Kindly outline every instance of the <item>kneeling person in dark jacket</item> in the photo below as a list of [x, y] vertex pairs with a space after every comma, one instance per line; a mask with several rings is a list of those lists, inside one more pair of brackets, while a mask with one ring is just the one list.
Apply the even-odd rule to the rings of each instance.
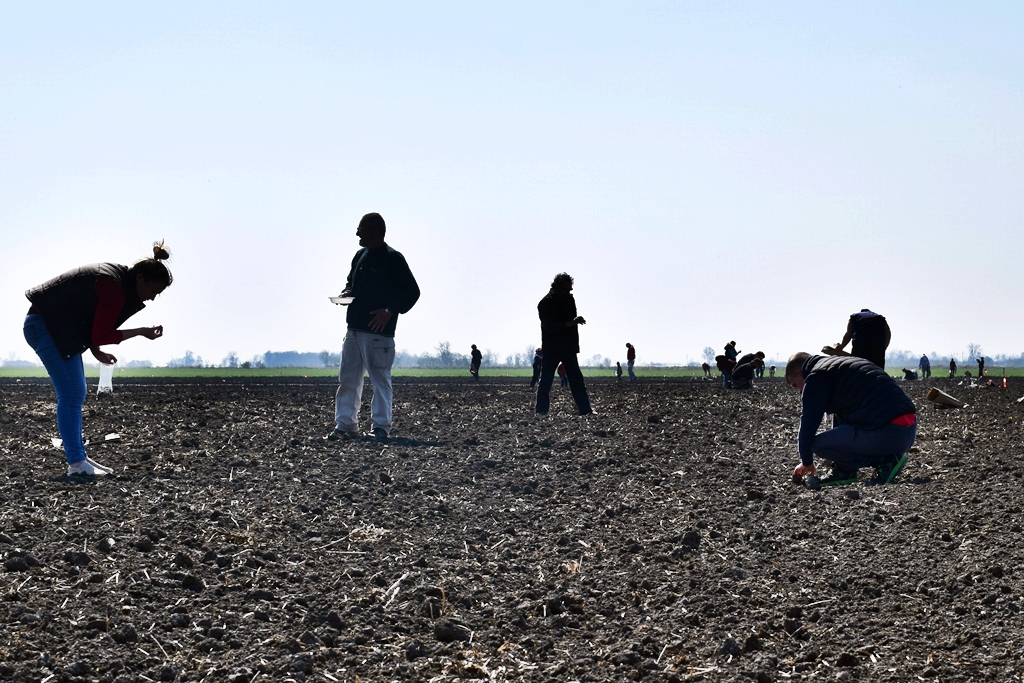
[[[916, 439], [916, 409], [912, 401], [880, 367], [868, 360], [849, 356], [814, 356], [801, 352], [790, 357], [786, 369], [786, 382], [801, 392], [802, 411], [798, 442], [801, 463], [794, 471], [794, 479], [815, 474], [813, 455], [833, 461], [832, 473], [821, 479], [821, 485], [839, 485], [857, 482], [857, 469], [864, 467], [875, 467], [874, 483], [891, 483], [904, 467], [908, 452]], [[837, 416], [835, 428], [816, 434], [826, 411]]]

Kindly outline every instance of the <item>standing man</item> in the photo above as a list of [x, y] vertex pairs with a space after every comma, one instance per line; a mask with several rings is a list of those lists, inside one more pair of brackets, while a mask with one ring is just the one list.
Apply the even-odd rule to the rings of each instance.
[[[874, 483], [891, 483], [905, 466], [908, 452], [916, 439], [916, 410], [914, 404], [890, 376], [874, 363], [854, 356], [813, 356], [801, 351], [790, 358], [786, 367], [785, 381], [801, 393], [802, 409], [798, 440], [800, 463], [793, 472], [794, 482], [814, 473], [813, 455], [833, 461], [832, 473], [820, 480], [821, 486], [856, 483], [858, 468], [875, 467]], [[836, 415], [838, 427], [816, 434], [826, 412]]]
[[735, 341], [731, 341], [725, 345], [724, 350], [724, 354], [726, 358], [732, 361], [737, 361], [738, 354]]
[[359, 438], [358, 415], [364, 383], [363, 378], [364, 370], [368, 372], [373, 391], [371, 407], [372, 435], [378, 441], [385, 441], [392, 428], [392, 392], [391, 369], [395, 356], [394, 337], [398, 315], [408, 312], [420, 297], [420, 291], [404, 257], [385, 243], [386, 224], [379, 213], [368, 213], [362, 217], [356, 232], [361, 248], [353, 257], [345, 288], [341, 296], [354, 298], [347, 310], [347, 330], [344, 340], [339, 372], [339, 386], [336, 393], [335, 430], [326, 437], [330, 440]]
[[891, 333], [885, 317], [866, 309], [850, 316], [846, 332], [841, 343], [836, 345], [836, 350], [841, 350], [852, 340], [851, 355], [869, 360], [884, 370], [885, 364], [885, 353], [891, 338]]
[[631, 343], [626, 343], [627, 353], [627, 370], [630, 381], [635, 381], [637, 378], [633, 370], [636, 356], [635, 349]]
[[919, 369], [921, 374], [921, 378], [924, 379], [930, 378], [930, 361], [925, 353], [924, 353], [919, 361]]
[[549, 292], [537, 305], [542, 329], [543, 364], [536, 402], [536, 414], [547, 414], [549, 409], [550, 391], [556, 369], [561, 364], [564, 368], [576, 406], [581, 416], [593, 413], [577, 357], [579, 350], [579, 325], [586, 324], [585, 318], [578, 316], [572, 291], [574, 282], [572, 277], [565, 272], [555, 276]]
[[479, 371], [482, 360], [482, 354], [474, 343], [471, 347], [471, 361], [470, 372], [473, 376], [475, 380], [479, 381]]
[[977, 360], [978, 368], [978, 378], [979, 384], [984, 378], [984, 371], [985, 359], [983, 356], [979, 356]]
[[951, 357], [949, 365], [949, 377], [951, 378], [955, 377], [957, 366], [955, 360]]

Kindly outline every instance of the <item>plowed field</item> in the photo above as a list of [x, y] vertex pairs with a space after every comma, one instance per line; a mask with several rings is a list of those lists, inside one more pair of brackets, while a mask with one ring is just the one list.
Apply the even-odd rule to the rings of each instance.
[[897, 484], [811, 491], [790, 483], [800, 399], [779, 380], [749, 392], [727, 392], [715, 382], [590, 383], [597, 417], [576, 417], [567, 390], [555, 389], [551, 414], [537, 418], [524, 381], [479, 381], [396, 380], [394, 432], [389, 442], [327, 442], [333, 418], [333, 382], [234, 384], [224, 382], [119, 384], [112, 396], [90, 396], [84, 413], [90, 456], [116, 470], [116, 476], [83, 483], [64, 477], [63, 453], [55, 448], [54, 396], [48, 383], [7, 381], [0, 386], [0, 679], [14, 681], [455, 681], [787, 680], [940, 681], [1020, 680], [1024, 647], [1022, 538], [1021, 387], [974, 390], [933, 382], [970, 403], [966, 410], [938, 409], [925, 402], [925, 382], [906, 385], [920, 412], [919, 443]]

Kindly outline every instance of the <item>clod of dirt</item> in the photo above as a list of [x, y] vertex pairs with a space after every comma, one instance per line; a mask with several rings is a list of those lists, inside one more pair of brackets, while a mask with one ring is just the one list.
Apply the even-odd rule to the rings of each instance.
[[30, 565], [25, 557], [12, 557], [5, 560], [4, 565], [6, 571], [11, 572], [22, 572], [29, 571]]
[[467, 626], [459, 622], [449, 619], [444, 619], [437, 621], [434, 625], [434, 635], [437, 640], [444, 643], [459, 641], [466, 641], [470, 639], [472, 632]]
[[116, 628], [111, 632], [110, 637], [119, 644], [134, 643], [138, 642], [138, 634], [135, 628], [129, 624], [125, 624]]
[[717, 653], [724, 656], [735, 656], [741, 654], [742, 650], [740, 646], [734, 638], [726, 638], [723, 644]]
[[91, 563], [91, 559], [87, 553], [79, 551], [67, 551], [64, 555], [65, 562], [74, 566], [82, 567], [87, 566]]
[[840, 654], [836, 662], [836, 666], [843, 667], [853, 667], [858, 665], [858, 659], [853, 653], [845, 652]]
[[419, 658], [428, 656], [429, 652], [425, 646], [418, 640], [413, 640], [405, 649], [405, 656], [408, 661], [413, 661]]
[[97, 549], [104, 553], [110, 553], [116, 545], [116, 541], [112, 538], [104, 538], [97, 543]]
[[202, 578], [194, 575], [188, 574], [181, 579], [181, 586], [186, 589], [195, 592], [201, 592], [206, 588], [206, 584]]
[[183, 552], [178, 552], [172, 560], [173, 564], [181, 568], [188, 569], [194, 568], [195, 564], [194, 560], [187, 554]]

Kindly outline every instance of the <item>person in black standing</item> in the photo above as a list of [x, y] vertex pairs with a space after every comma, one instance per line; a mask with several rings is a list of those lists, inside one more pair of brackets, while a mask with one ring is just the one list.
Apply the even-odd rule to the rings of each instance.
[[978, 378], [979, 382], [984, 379], [984, 374], [985, 359], [982, 355], [977, 358], [978, 370]]
[[885, 369], [885, 353], [891, 338], [891, 333], [885, 317], [866, 309], [850, 316], [846, 332], [841, 342], [835, 346], [836, 350], [841, 350], [852, 341], [851, 355], [871, 361], [881, 368]]
[[951, 378], [955, 377], [957, 366], [955, 359], [951, 358], [949, 365], [949, 377]]
[[482, 354], [474, 343], [471, 347], [471, 359], [470, 372], [474, 379], [478, 381], [479, 379], [479, 371], [482, 360]]
[[536, 402], [536, 414], [547, 414], [550, 403], [550, 391], [556, 369], [560, 363], [564, 366], [573, 397], [580, 416], [593, 413], [577, 357], [579, 350], [579, 325], [586, 324], [585, 318], [578, 316], [572, 291], [574, 282], [572, 277], [566, 273], [559, 273], [553, 280], [550, 291], [537, 305], [542, 329], [543, 364]]

